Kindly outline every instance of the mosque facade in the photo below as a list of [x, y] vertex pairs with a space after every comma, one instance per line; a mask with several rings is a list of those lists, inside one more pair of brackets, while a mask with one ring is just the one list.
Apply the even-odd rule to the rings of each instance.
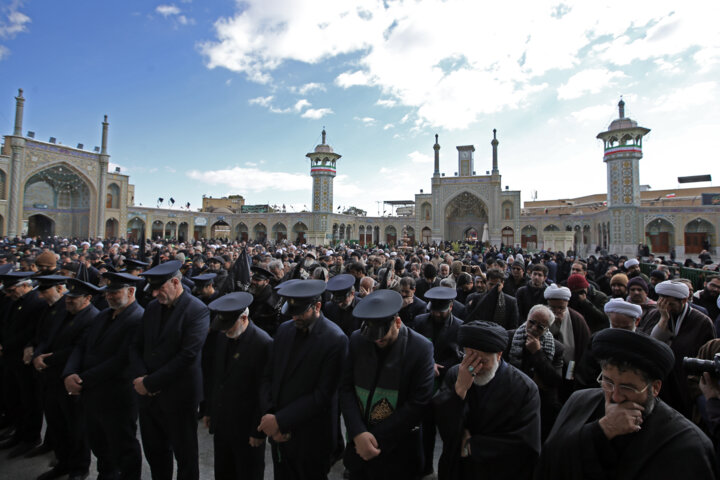
[[305, 156], [309, 159], [312, 182], [312, 211], [300, 212], [240, 210], [218, 207], [196, 212], [175, 208], [153, 208], [134, 205], [134, 188], [128, 175], [109, 171], [108, 118], [102, 121], [100, 145], [90, 152], [79, 143], [75, 148], [57, 143], [55, 138], [40, 142], [32, 131], [23, 132], [24, 97], [21, 89], [17, 95], [13, 134], [5, 135], [0, 154], [0, 232], [6, 237], [55, 235], [82, 238], [126, 238], [136, 242], [142, 235], [187, 241], [203, 238], [284, 241], [323, 245], [353, 242], [363, 245], [392, 244], [396, 245], [468, 240], [520, 247], [530, 250], [552, 249], [558, 251], [574, 249], [585, 255], [596, 250], [633, 254], [640, 244], [647, 244], [655, 254], [693, 255], [708, 247], [717, 256], [717, 233], [720, 226], [720, 187], [687, 188], [672, 190], [649, 190], [638, 183], [643, 138], [651, 131], [624, 115], [624, 102], [618, 103], [618, 118], [596, 137], [603, 142], [603, 159], [607, 168], [607, 192], [576, 198], [521, 203], [521, 192], [504, 188], [499, 168], [497, 131], [492, 131], [492, 168], [479, 175], [475, 167], [474, 145], [457, 146], [457, 171], [451, 176], [440, 172], [440, 143], [436, 134], [430, 193], [421, 191], [395, 215], [376, 217], [336, 213], [333, 208], [333, 181], [342, 158], [327, 142], [324, 130], [321, 143]]

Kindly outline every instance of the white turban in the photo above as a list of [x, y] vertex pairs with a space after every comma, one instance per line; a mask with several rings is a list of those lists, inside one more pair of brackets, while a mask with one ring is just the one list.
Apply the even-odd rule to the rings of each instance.
[[620, 298], [613, 298], [606, 303], [604, 307], [605, 313], [619, 313], [625, 315], [634, 319], [636, 319], [642, 316], [642, 310], [641, 306], [631, 303], [627, 302]]
[[655, 286], [655, 291], [658, 295], [672, 297], [680, 299], [686, 299], [689, 295], [689, 288], [685, 283], [677, 281], [672, 280], [668, 280], [660, 283]]
[[559, 299], [569, 301], [571, 297], [571, 293], [568, 287], [560, 287], [556, 284], [552, 284], [546, 288], [544, 292], [544, 298], [549, 300], [550, 299]]
[[639, 265], [639, 261], [637, 259], [633, 258], [634, 259], [630, 259], [624, 262], [624, 267], [627, 269], [631, 268], [631, 267]]

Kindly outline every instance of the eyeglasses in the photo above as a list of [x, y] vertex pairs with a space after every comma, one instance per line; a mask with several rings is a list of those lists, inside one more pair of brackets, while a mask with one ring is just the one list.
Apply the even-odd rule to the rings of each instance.
[[544, 332], [550, 327], [541, 324], [538, 322], [532, 319], [528, 319], [527, 322], [529, 325], [534, 326], [540, 329], [541, 329], [542, 332]]
[[650, 384], [647, 384], [643, 389], [639, 390], [633, 386], [627, 385], [617, 385], [603, 377], [602, 372], [596, 380], [602, 389], [609, 393], [615, 392], [616, 387], [620, 393], [624, 395], [636, 394], [640, 394], [644, 392], [649, 388]]

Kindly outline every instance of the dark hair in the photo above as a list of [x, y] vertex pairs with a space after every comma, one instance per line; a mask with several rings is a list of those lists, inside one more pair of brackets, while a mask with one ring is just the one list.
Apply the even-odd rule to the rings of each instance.
[[545, 277], [547, 277], [549, 272], [548, 267], [542, 264], [533, 264], [531, 267], [530, 271], [532, 272], [536, 272], [537, 271], [542, 272]]
[[504, 281], [505, 277], [504, 273], [501, 269], [497, 268], [491, 268], [487, 270], [486, 275], [487, 280], [497, 280]]
[[427, 279], [431, 279], [436, 277], [437, 275], [437, 269], [434, 264], [430, 263], [428, 263], [424, 265], [423, 270], [423, 276]]
[[413, 290], [415, 290], [416, 286], [416, 283], [413, 277], [402, 277], [400, 280], [399, 285], [402, 289], [402, 287], [407, 287]]
[[626, 360], [619, 360], [611, 357], [600, 361], [601, 368], [604, 368], [608, 366], [612, 366], [616, 368], [620, 373], [624, 373], [630, 371], [635, 373], [642, 377], [644, 382], [647, 384], [651, 384], [655, 380], [663, 380], [661, 379], [653, 379], [649, 373], [639, 368], [635, 365], [631, 363]]

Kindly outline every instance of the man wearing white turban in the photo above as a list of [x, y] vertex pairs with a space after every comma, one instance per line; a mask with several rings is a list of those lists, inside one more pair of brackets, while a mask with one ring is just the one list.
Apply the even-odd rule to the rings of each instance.
[[689, 290], [687, 285], [679, 281], [667, 280], [656, 285], [655, 290], [659, 297], [656, 310], [647, 314], [637, 327], [640, 331], [668, 344], [671, 348], [675, 356], [675, 366], [660, 394], [667, 403], [687, 417], [690, 416], [693, 404], [687, 380], [687, 376], [682, 367], [682, 358], [687, 357], [697, 357], [699, 348], [707, 342], [715, 337], [714, 325], [710, 318], [695, 309], [690, 308], [688, 301]]

